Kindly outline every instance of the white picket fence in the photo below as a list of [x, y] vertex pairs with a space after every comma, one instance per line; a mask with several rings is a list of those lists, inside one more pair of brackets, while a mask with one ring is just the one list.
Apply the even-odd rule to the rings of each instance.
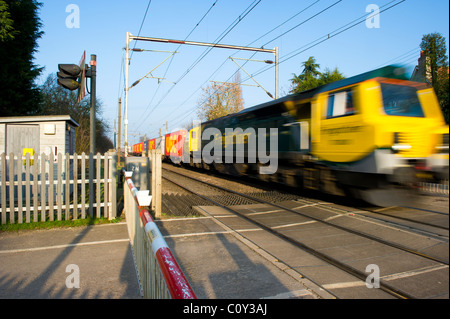
[[441, 195], [449, 195], [449, 180], [444, 180], [440, 182], [442, 183], [420, 183], [419, 188], [420, 186], [420, 190], [426, 193]]
[[67, 154], [49, 155], [44, 154], [32, 156], [26, 153], [26, 156], [11, 154], [7, 155], [3, 153], [0, 156], [0, 220], [1, 224], [23, 223], [52, 221], [57, 220], [84, 219], [88, 216], [95, 217], [107, 217], [111, 219], [116, 217], [117, 204], [116, 195], [117, 153], [91, 154], [71, 155]]

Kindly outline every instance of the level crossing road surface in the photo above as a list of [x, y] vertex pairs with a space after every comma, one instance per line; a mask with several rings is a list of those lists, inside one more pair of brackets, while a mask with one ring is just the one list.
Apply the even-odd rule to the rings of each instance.
[[[31, 298], [46, 299], [110, 299], [141, 298], [139, 286], [128, 236], [126, 222], [122, 223], [58, 229], [9, 232], [0, 232], [0, 298], [23, 299]], [[290, 274], [277, 267], [272, 261], [266, 258], [210, 220], [202, 218], [162, 220], [157, 223], [198, 298], [202, 299], [287, 298], [314, 299], [319, 296], [307, 289], [298, 274]], [[79, 268], [79, 288], [73, 287], [75, 274], [74, 265]]]
[[[51, 229], [0, 233], [0, 299], [96, 299], [141, 298], [128, 235], [126, 223], [119, 223], [80, 227]], [[79, 277], [79, 289], [77, 285], [77, 273]]]
[[198, 298], [219, 299], [301, 299], [335, 298], [333, 296], [302, 276], [298, 272], [286, 267], [275, 258], [235, 232], [222, 227], [208, 217], [182, 218], [164, 219], [155, 221]]

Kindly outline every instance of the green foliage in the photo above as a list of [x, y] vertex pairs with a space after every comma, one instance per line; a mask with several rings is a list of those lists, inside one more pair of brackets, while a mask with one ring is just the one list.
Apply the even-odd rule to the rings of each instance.
[[11, 15], [8, 9], [8, 5], [5, 1], [1, 0], [0, 1], [0, 43], [5, 42], [9, 40], [13, 40], [16, 33], [18, 32], [14, 29], [13, 24], [13, 20], [11, 19]]
[[290, 93], [297, 93], [318, 87], [325, 84], [340, 80], [345, 78], [342, 73], [341, 74], [337, 68], [333, 70], [326, 68], [324, 73], [319, 72], [320, 65], [316, 63], [315, 57], [309, 57], [309, 59], [302, 64], [304, 69], [300, 75], [293, 74], [293, 78], [291, 80], [292, 87]]
[[[52, 229], [56, 228], [71, 227], [81, 227], [85, 226], [106, 224], [113, 223], [118, 223], [122, 221], [120, 217], [110, 220], [104, 217], [98, 218], [92, 218], [88, 215], [85, 219], [75, 219], [65, 220], [64, 214], [62, 214], [63, 220], [57, 221], [36, 222], [17, 224], [19, 223], [12, 224], [8, 223], [0, 225], [0, 232], [5, 231], [37, 230]], [[39, 221], [40, 219], [40, 213], [39, 215]]]
[[446, 39], [439, 33], [431, 33], [423, 36], [420, 46], [425, 53], [428, 59], [427, 64], [431, 77], [431, 82], [438, 98], [445, 119], [448, 124], [449, 120], [449, 84], [448, 61]]
[[[70, 91], [63, 88], [57, 84], [57, 78], [56, 74], [50, 74], [40, 89], [42, 100], [40, 111], [40, 115], [70, 115], [80, 126], [76, 129], [75, 146], [75, 152], [80, 155], [82, 152], [89, 153], [90, 147], [90, 96], [85, 97], [79, 104], [76, 104], [77, 96], [77, 91]], [[102, 103], [97, 97], [96, 106], [96, 152], [103, 153], [114, 147], [111, 141], [107, 136], [109, 130], [108, 126], [101, 117]]]
[[43, 69], [33, 64], [33, 55], [37, 49], [37, 41], [44, 33], [40, 31], [41, 25], [38, 15], [38, 11], [41, 4], [34, 0], [0, 0], [0, 61], [2, 61], [2, 66], [0, 69], [0, 116], [32, 115], [39, 113], [40, 97], [39, 89], [35, 83], [35, 79], [40, 75]]

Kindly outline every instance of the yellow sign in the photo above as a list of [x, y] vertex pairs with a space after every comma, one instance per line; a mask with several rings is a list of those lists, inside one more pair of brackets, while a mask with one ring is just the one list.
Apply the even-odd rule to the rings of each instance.
[[[24, 147], [22, 156], [26, 156], [27, 153], [31, 155], [29, 156], [34, 156], [34, 149], [30, 148], [25, 148]], [[34, 161], [33, 159], [30, 159], [30, 165], [33, 165]], [[23, 163], [23, 165], [26, 165], [26, 161], [24, 158]]]

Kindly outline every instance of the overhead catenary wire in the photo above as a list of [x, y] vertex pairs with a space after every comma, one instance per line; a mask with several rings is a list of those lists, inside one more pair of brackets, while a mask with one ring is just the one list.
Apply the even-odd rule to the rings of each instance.
[[383, 63], [378, 65], [376, 68], [378, 68], [386, 65], [392, 63], [399, 63], [405, 60], [406, 59], [410, 59], [412, 55], [417, 55], [421, 47], [417, 46], [412, 49], [409, 50], [402, 54]]
[[[295, 50], [294, 50], [280, 58], [280, 64], [281, 64], [316, 46], [337, 36], [355, 27], [360, 24], [365, 22], [368, 16], [373, 16], [372, 12], [355, 19], [349, 23], [333, 31], [322, 36]], [[393, 0], [379, 9], [384, 8], [377, 14], [380, 14], [406, 1], [407, 0], [402, 0], [386, 8], [385, 7], [397, 0]], [[272, 68], [271, 66], [260, 70], [252, 74], [252, 76], [255, 76], [265, 72]]]
[[[141, 32], [147, 16], [152, 0], [149, 0], [145, 13], [143, 18], [138, 32], [138, 36], [140, 36]], [[133, 48], [131, 51], [131, 53], [129, 61], [131, 62], [131, 59], [133, 55], [134, 51], [134, 50], [136, 47], [136, 41]]]
[[[340, 0], [336, 2], [323, 9], [317, 13], [308, 18], [303, 21], [282, 34], [267, 42], [260, 47], [263, 47], [277, 39], [282, 36], [290, 32], [316, 17], [335, 6], [337, 4], [343, 0]], [[247, 46], [251, 45], [265, 36], [271, 33], [287, 23], [297, 16], [313, 6], [321, 0], [317, 0], [303, 9], [298, 12], [277, 26], [251, 42]], [[202, 88], [205, 83], [209, 82], [209, 81], [229, 59], [228, 57], [212, 74], [207, 80], [202, 83], [200, 87], [195, 90], [184, 102], [180, 104], [180, 106], [184, 105], [192, 96]], [[229, 82], [235, 75], [239, 71], [237, 70], [224, 82]], [[254, 52], [249, 59], [251, 59], [255, 56], [256, 52]], [[246, 61], [242, 66], [242, 67], [246, 65], [248, 61]], [[212, 92], [210, 96], [216, 94], [216, 92]], [[240, 82], [241, 84], [248, 79], [248, 78]], [[188, 115], [192, 114], [195, 110], [188, 113]], [[238, 50], [233, 54], [237, 53], [242, 50]]]
[[[326, 34], [307, 44], [281, 57], [279, 64], [281, 64], [316, 46], [349, 30], [366, 21], [367, 16], [373, 16], [373, 12], [371, 12], [355, 19], [339, 28], [336, 29], [331, 32]], [[380, 14], [395, 7], [400, 4], [407, 0], [402, 0], [395, 2], [398, 0], [394, 0], [389, 2], [380, 8], [381, 9], [379, 13]], [[256, 76], [269, 70], [274, 67], [272, 66], [265, 67], [254, 73], [250, 76]], [[241, 80], [241, 84], [249, 79], [250, 78], [245, 78]], [[192, 114], [195, 110], [185, 114]], [[179, 121], [180, 122], [184, 120], [187, 116]], [[227, 80], [228, 81], [231, 79], [233, 75]]]
[[[271, 33], [278, 29], [299, 15], [312, 7], [322, 0], [316, 0], [311, 4], [304, 8], [287, 19], [275, 27], [265, 33], [261, 36], [246, 45], [249, 46]], [[229, 59], [227, 58], [201, 85], [201, 86], [192, 93], [181, 105], [184, 105], [197, 91], [201, 89], [205, 83], [209, 82], [209, 81], [220, 69]], [[200, 24], [210, 12], [219, 0], [216, 0], [202, 17], [200, 20], [184, 39], [185, 42], [193, 32]], [[143, 114], [145, 114], [153, 101], [161, 85], [158, 82], [158, 86], [153, 95], [151, 100]], [[172, 57], [163, 76], [165, 78], [172, 62], [174, 58]], [[181, 43], [176, 49], [177, 52], [182, 45]], [[144, 121], [137, 127], [140, 127], [147, 118], [144, 118]], [[237, 50], [234, 54], [235, 54], [241, 50]], [[254, 53], [251, 57], [252, 57], [256, 54]], [[292, 27], [291, 31], [294, 29]], [[235, 72], [232, 76], [234, 76]]]
[[[162, 102], [175, 87], [179, 83], [207, 56], [211, 51], [215, 47], [209, 47], [203, 51], [203, 52], [187, 69], [175, 82], [166, 93], [154, 107], [144, 119], [144, 123], [150, 115]], [[254, 10], [254, 8], [263, 0], [255, 0], [225, 29], [216, 39], [213, 43], [217, 44], [227, 36], [250, 12]]]
[[[301, 47], [296, 49], [281, 57], [280, 61], [280, 65], [281, 64], [297, 56], [302, 53], [315, 47], [322, 43], [343, 33], [365, 22], [368, 16], [373, 16], [373, 12], [369, 13], [362, 16], [361, 18], [355, 19], [339, 28], [327, 33], [323, 36], [318, 38], [317, 39], [306, 44]], [[406, 1], [406, 0], [397, 1], [395, 0], [389, 2], [380, 8], [380, 14]], [[185, 116], [176, 123], [179, 123], [183, 121], [197, 109], [193, 108], [193, 109], [185, 112], [176, 117], [176, 119], [183, 115]], [[255, 76], [270, 70], [274, 66], [270, 66], [259, 70], [251, 75]], [[247, 81], [249, 78], [244, 78], [240, 83]], [[231, 79], [233, 75], [228, 78]]]
[[[216, 5], [219, 0], [215, 0], [211, 6], [209, 8], [203, 15], [201, 18], [191, 30], [185, 38], [184, 41], [186, 41], [189, 37], [199, 26], [210, 12]], [[150, 101], [147, 107], [143, 113], [143, 115], [147, 112], [150, 106], [159, 90], [161, 86], [161, 82], [159, 82], [157, 88]], [[162, 78], [166, 78], [169, 69], [173, 61], [175, 56], [172, 56], [169, 62], [165, 72]], [[182, 44], [179, 44], [175, 51], [179, 51], [180, 47], [181, 48]], [[145, 118], [143, 122], [140, 122], [142, 123], [138, 125], [138, 128], [144, 123], [146, 118]]]

